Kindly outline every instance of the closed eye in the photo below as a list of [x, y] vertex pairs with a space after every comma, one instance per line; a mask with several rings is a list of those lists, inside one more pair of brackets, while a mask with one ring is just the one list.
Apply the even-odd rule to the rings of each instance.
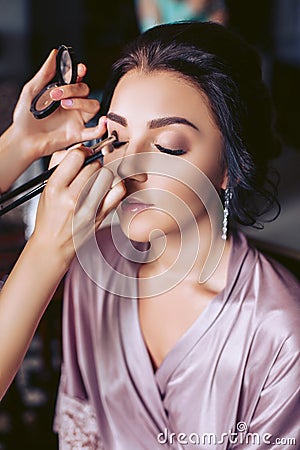
[[164, 153], [166, 153], [172, 155], [182, 155], [186, 153], [186, 151], [182, 149], [174, 149], [174, 150], [163, 147], [161, 145], [157, 144], [155, 144], [156, 148], [160, 151]]

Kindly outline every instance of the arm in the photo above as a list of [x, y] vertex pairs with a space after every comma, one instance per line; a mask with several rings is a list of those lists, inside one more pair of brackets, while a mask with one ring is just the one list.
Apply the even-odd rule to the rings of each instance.
[[[81, 169], [87, 151], [76, 149], [70, 151], [56, 170], [49, 180], [40, 200], [37, 216], [36, 228], [0, 293], [0, 399], [1, 399], [12, 380], [22, 361], [38, 324], [58, 284], [65, 273], [75, 254], [73, 243], [73, 233], [82, 236], [82, 242], [90, 236], [94, 229], [99, 227], [106, 214], [119, 202], [124, 194], [123, 184], [116, 184], [102, 202], [94, 223], [93, 218], [98, 208], [99, 203], [110, 187], [113, 180], [113, 174], [107, 169], [103, 168], [99, 171], [99, 163], [95, 162]], [[80, 197], [80, 193], [84, 187], [84, 202]], [[75, 211], [76, 221], [72, 218]]]
[[61, 107], [48, 117], [40, 120], [35, 119], [30, 112], [31, 101], [41, 88], [48, 84], [55, 75], [57, 50], [53, 50], [40, 70], [24, 87], [20, 96], [14, 112], [12, 124], [0, 138], [0, 193], [6, 191], [21, 173], [35, 160], [76, 143], [97, 138], [102, 130], [100, 126], [89, 128], [85, 127], [85, 123], [89, 121], [98, 111], [100, 106], [98, 100], [88, 99], [89, 88], [82, 80], [86, 73], [86, 67], [82, 64], [78, 64], [78, 79], [76, 84], [62, 86], [52, 91], [51, 95], [57, 99], [60, 95]]

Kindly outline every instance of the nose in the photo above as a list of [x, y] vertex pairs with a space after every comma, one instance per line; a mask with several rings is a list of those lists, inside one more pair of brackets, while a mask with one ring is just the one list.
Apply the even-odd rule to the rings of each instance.
[[135, 149], [129, 144], [124, 155], [119, 164], [117, 170], [118, 175], [123, 179], [135, 181], [143, 183], [143, 182], [147, 181], [148, 177], [147, 173], [145, 170], [145, 164], [143, 164], [143, 158], [141, 152], [139, 152], [137, 148]]

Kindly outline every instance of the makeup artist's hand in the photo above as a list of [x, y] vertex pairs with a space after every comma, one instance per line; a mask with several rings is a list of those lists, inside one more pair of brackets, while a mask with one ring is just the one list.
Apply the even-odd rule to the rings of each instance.
[[49, 116], [43, 119], [38, 120], [34, 118], [30, 111], [31, 101], [40, 90], [52, 80], [56, 72], [56, 58], [57, 50], [53, 50], [37, 74], [24, 86], [15, 109], [12, 124], [0, 138], [0, 192], [7, 190], [15, 179], [35, 160], [76, 143], [97, 138], [101, 132], [101, 126], [87, 128], [85, 124], [98, 112], [100, 105], [97, 100], [88, 98], [89, 88], [82, 80], [86, 73], [86, 68], [83, 63], [78, 65], [78, 78], [76, 84], [62, 86], [53, 90], [51, 94], [53, 98], [61, 101], [61, 107]]
[[62, 258], [60, 264], [65, 264], [66, 269], [75, 253], [73, 238], [76, 238], [76, 244], [82, 244], [100, 225], [106, 216], [121, 200], [126, 192], [122, 181], [111, 188], [114, 178], [113, 172], [103, 166], [97, 161], [82, 168], [85, 157], [89, 155], [89, 149], [82, 146], [69, 151], [58, 167], [49, 179], [40, 199], [38, 208], [35, 231], [29, 241], [37, 243], [48, 251], [54, 252]]
[[81, 245], [100, 225], [104, 217], [113, 207], [119, 203], [125, 192], [123, 184], [119, 183], [111, 188], [114, 176], [110, 170], [101, 167], [99, 162], [92, 163], [82, 168], [85, 158], [89, 153], [89, 149], [83, 147], [69, 150], [59, 166], [48, 180], [47, 185], [41, 196], [38, 208], [35, 230], [26, 245], [0, 293], [0, 400], [1, 400], [17, 371], [24, 357], [37, 326], [60, 281], [67, 270], [75, 254], [73, 240], [75, 236], [77, 246]]
[[38, 208], [35, 230], [26, 245], [0, 293], [0, 401], [17, 371], [24, 357], [37, 326], [58, 285], [68, 268], [75, 254], [73, 240], [75, 236], [77, 246], [81, 245], [100, 225], [105, 216], [113, 207], [119, 203], [125, 192], [124, 184], [120, 183], [111, 188], [114, 176], [110, 170], [101, 167], [99, 162], [92, 163], [82, 168], [85, 158], [89, 153], [89, 148], [79, 147], [69, 150], [59, 166], [48, 180], [47, 185], [41, 196]]

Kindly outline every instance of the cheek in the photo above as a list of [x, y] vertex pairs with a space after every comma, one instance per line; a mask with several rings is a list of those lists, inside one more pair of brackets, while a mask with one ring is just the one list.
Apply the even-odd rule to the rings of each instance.
[[[222, 163], [222, 157], [220, 152], [215, 152], [208, 158], [201, 158], [201, 160], [196, 158], [192, 161], [193, 165], [199, 169], [193, 173], [189, 175], [188, 179], [191, 184], [199, 186], [203, 185], [203, 178], [207, 178], [212, 184], [219, 193], [226, 172], [225, 168], [225, 164]], [[199, 172], [197, 175], [197, 171]]]
[[[188, 182], [184, 183], [181, 181], [172, 179], [166, 176], [164, 177], [152, 175], [154, 176], [149, 176], [148, 183], [147, 183], [151, 193], [152, 202], [160, 209], [181, 222], [192, 213], [194, 216], [198, 216], [200, 210], [203, 211], [203, 204], [201, 200], [201, 196], [193, 190], [192, 186]], [[201, 186], [201, 179], [193, 180], [193, 185]]]
[[216, 145], [217, 150], [215, 150], [214, 158], [212, 160], [207, 170], [207, 176], [217, 189], [219, 192], [226, 170], [226, 165], [224, 153], [225, 151], [221, 138], [220, 137], [220, 141], [218, 145]]

